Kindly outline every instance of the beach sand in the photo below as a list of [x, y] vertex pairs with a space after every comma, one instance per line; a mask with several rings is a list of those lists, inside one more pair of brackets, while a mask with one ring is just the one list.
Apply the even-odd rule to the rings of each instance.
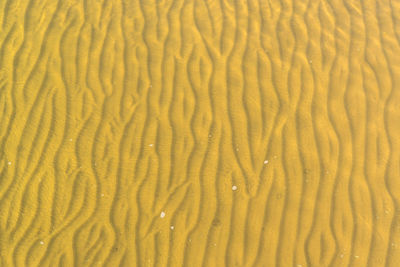
[[117, 0], [0, 0], [0, 266], [186, 266], [190, 267], [283, 266], [400, 266], [400, 2], [393, 0], [372, 1], [314, 0], [226, 0]]

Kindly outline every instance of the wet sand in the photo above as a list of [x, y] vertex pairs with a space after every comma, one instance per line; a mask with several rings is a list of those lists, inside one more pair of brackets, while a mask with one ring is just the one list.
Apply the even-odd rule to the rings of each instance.
[[400, 2], [392, 0], [343, 1], [247, 0], [223, 1], [209, 0], [113, 1], [84, 0], [0, 0], [0, 266], [217, 266], [400, 266]]

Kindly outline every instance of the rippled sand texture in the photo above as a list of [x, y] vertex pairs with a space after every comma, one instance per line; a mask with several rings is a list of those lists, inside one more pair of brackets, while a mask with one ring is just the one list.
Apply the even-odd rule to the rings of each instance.
[[393, 0], [333, 1], [265, 0], [174, 0], [155, 1], [121, 0], [0, 0], [0, 266], [229, 266], [400, 266], [400, 2]]

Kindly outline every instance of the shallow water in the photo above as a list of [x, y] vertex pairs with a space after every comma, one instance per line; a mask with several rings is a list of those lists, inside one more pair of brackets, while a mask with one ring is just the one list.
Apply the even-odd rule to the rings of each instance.
[[0, 266], [302, 266], [400, 266], [400, 2], [391, 0], [342, 1], [248, 0], [224, 1], [206, 0], [122, 1], [0, 0]]

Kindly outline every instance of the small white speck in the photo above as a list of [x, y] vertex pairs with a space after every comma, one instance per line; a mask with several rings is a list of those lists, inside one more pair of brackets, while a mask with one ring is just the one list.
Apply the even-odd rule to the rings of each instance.
[[297, 264], [297, 267], [302, 267], [302, 265], [301, 264]]
[[170, 229], [173, 230], [174, 230], [174, 226], [170, 226]]
[[155, 144], [149, 144], [150, 148], [151, 147]]
[[239, 151], [239, 148], [236, 148], [236, 151]]
[[101, 194], [101, 197], [104, 197], [104, 194]]
[[312, 64], [312, 60], [308, 61]]
[[356, 256], [353, 257], [358, 258], [360, 257], [356, 255]]
[[218, 244], [214, 243], [214, 247]]
[[266, 160], [265, 159], [264, 164], [268, 164], [268, 160]]
[[232, 190], [235, 191], [239, 188], [235, 185], [233, 187], [232, 185]]
[[160, 215], [160, 218], [164, 218], [165, 216], [166, 215], [164, 211], [162, 211]]
[[42, 241], [38, 242], [42, 245], [45, 243]]
[[71, 139], [68, 140], [71, 141], [72, 141], [72, 137]]
[[213, 136], [211, 134], [207, 136], [211, 138]]
[[9, 165], [13, 164], [9, 161], [8, 164]]

